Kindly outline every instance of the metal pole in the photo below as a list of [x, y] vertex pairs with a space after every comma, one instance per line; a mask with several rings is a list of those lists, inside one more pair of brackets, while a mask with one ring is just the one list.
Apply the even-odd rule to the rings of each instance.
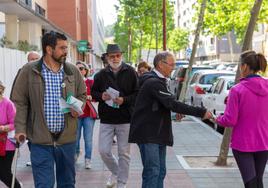
[[163, 50], [166, 51], [166, 0], [163, 0]]

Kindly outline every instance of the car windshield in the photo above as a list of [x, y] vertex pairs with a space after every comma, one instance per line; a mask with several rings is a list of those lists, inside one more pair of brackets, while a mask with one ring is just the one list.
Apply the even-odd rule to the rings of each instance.
[[227, 76], [228, 75], [233, 75], [231, 74], [227, 74], [217, 73], [215, 74], [210, 74], [204, 75], [200, 78], [199, 83], [202, 84], [212, 84], [216, 81], [218, 77], [225, 75]]

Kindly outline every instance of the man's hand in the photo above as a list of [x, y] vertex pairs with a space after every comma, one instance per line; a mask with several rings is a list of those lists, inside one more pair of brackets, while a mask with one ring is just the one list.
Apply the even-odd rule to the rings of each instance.
[[176, 119], [177, 121], [181, 121], [185, 116], [186, 115], [182, 114], [176, 113]]
[[123, 97], [118, 97], [114, 99], [113, 102], [117, 104], [118, 105], [122, 105], [124, 101]]
[[91, 100], [90, 101], [92, 100], [92, 96], [91, 95], [87, 95], [87, 100]]
[[77, 112], [71, 108], [70, 107], [70, 112], [73, 117], [75, 118], [79, 117], [79, 116], [78, 112]]
[[213, 117], [212, 113], [210, 111], [206, 111], [205, 115], [203, 116], [202, 120], [208, 119], [212, 119]]
[[110, 100], [111, 99], [110, 95], [106, 92], [103, 92], [102, 95], [102, 99], [103, 101]]
[[16, 133], [15, 136], [16, 141], [20, 143], [24, 143], [26, 139], [26, 134], [22, 133]]

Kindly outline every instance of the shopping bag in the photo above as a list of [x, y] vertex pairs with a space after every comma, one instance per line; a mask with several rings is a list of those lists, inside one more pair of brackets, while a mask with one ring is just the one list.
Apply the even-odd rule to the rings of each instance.
[[89, 117], [94, 118], [92, 119], [97, 119], [98, 115], [96, 110], [92, 103], [91, 102], [87, 100], [86, 103], [86, 108], [89, 108], [87, 109], [89, 112]]

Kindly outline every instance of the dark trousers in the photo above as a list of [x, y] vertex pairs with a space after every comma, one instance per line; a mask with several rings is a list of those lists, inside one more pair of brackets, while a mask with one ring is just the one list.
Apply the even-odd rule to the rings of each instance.
[[263, 176], [265, 168], [266, 163], [268, 158], [268, 151], [252, 152], [243, 152], [236, 150], [233, 149], [233, 154], [237, 163], [244, 183], [246, 188], [263, 188]]
[[165, 145], [155, 144], [147, 143], [149, 144], [138, 144], [140, 150], [143, 167], [142, 178], [142, 188], [163, 188], [164, 186], [164, 180], [166, 173], [166, 147]]
[[[7, 151], [6, 154], [6, 156], [2, 157], [0, 157], [0, 179], [7, 187], [11, 187], [12, 181], [12, 175], [13, 177], [11, 170], [12, 161], [14, 156], [14, 151]], [[22, 188], [16, 178], [15, 181], [15, 188]]]

